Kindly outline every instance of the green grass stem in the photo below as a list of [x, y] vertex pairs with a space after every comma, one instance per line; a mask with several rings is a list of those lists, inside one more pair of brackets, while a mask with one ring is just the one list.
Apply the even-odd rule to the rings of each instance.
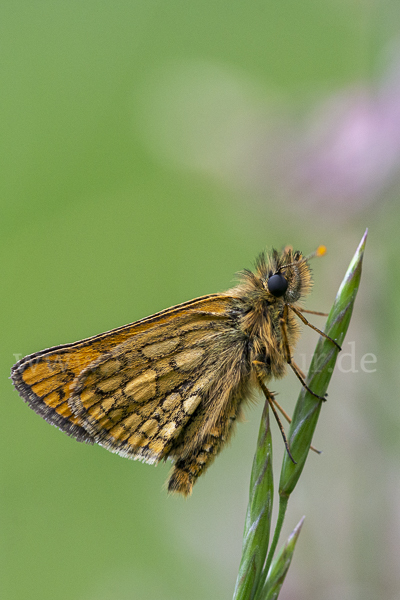
[[[279, 511], [273, 539], [267, 557], [273, 497], [272, 445], [267, 402], [264, 408], [252, 471], [249, 502], [246, 518], [242, 557], [233, 600], [274, 600], [278, 595], [291, 561], [295, 545], [302, 525], [301, 521], [276, 559], [273, 560], [278, 543], [290, 495], [293, 491], [304, 468], [323, 401], [318, 399], [304, 388], [300, 393], [294, 412], [288, 435], [289, 445], [296, 464], [292, 463], [286, 451], [284, 454], [279, 487]], [[360, 282], [363, 257], [367, 234], [366, 230], [341, 284], [326, 323], [325, 333], [342, 346], [349, 325]], [[309, 388], [319, 396], [325, 396], [333, 371], [339, 350], [330, 340], [320, 336], [311, 364], [306, 381]]]

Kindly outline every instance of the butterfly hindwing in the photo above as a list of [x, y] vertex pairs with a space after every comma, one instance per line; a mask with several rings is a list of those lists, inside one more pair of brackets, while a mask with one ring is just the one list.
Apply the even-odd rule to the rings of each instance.
[[177, 315], [172, 326], [167, 324], [137, 335], [119, 346], [87, 367], [76, 380], [69, 403], [73, 412], [96, 442], [112, 451], [131, 458], [138, 458], [147, 462], [155, 462], [168, 455], [169, 450], [182, 431], [213, 383], [217, 357], [207, 351], [225, 327], [224, 321], [202, 314], [195, 317], [191, 315]]

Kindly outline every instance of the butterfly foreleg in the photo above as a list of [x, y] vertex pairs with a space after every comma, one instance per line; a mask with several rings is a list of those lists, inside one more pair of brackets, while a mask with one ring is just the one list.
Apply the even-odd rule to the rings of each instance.
[[288, 305], [285, 304], [282, 317], [280, 319], [280, 323], [281, 329], [286, 360], [287, 363], [291, 368], [301, 383], [304, 388], [312, 395], [320, 400], [325, 401], [327, 397], [322, 397], [313, 392], [306, 383], [304, 376], [299, 368], [296, 364], [292, 359], [290, 347], [288, 339], [287, 326]]
[[295, 465], [296, 463], [291, 453], [288, 441], [281, 421], [278, 414], [276, 406], [276, 402], [274, 396], [268, 389], [264, 383], [263, 380], [261, 368], [262, 364], [258, 361], [253, 361], [253, 365], [255, 368], [256, 377], [258, 385], [262, 391], [273, 413], [280, 430], [287, 452], [290, 458]]
[[292, 305], [288, 304], [287, 306], [294, 312], [303, 323], [318, 333], [322, 336], [329, 340], [337, 347], [339, 351], [343, 348], [332, 338], [315, 326], [308, 321], [301, 313], [304, 312], [324, 316], [329, 316], [324, 313], [319, 313], [311, 311], [307, 311], [303, 309], [301, 311]]

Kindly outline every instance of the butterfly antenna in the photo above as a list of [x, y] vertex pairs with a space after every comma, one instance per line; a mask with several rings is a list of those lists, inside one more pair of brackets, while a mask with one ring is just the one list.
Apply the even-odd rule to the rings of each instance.
[[283, 265], [279, 268], [279, 272], [283, 269], [294, 265], [298, 265], [309, 260], [314, 257], [319, 257], [325, 255], [325, 254], [327, 250], [326, 246], [322, 245], [320, 245], [315, 251], [299, 260], [294, 262]]

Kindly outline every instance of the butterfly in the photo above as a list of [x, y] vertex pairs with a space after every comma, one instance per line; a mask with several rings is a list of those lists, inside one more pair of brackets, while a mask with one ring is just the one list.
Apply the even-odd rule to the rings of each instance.
[[290, 451], [276, 408], [280, 408], [266, 384], [271, 378], [282, 379], [289, 364], [303, 386], [309, 390], [301, 371], [291, 357], [301, 329], [296, 317], [322, 335], [328, 337], [305, 318], [300, 302], [310, 291], [312, 283], [308, 259], [325, 254], [325, 247], [321, 247], [307, 257], [287, 246], [282, 252], [260, 253], [254, 271], [246, 270], [240, 273], [238, 284], [227, 292], [206, 295], [167, 309], [133, 323], [84, 340], [47, 349], [23, 358], [12, 369], [12, 380], [17, 391], [33, 410], [50, 423], [82, 443], [96, 443], [121, 456], [150, 463], [171, 459], [173, 466], [168, 483], [168, 491], [189, 495], [199, 476], [203, 474], [232, 435], [236, 421], [243, 417], [243, 408], [255, 390], [262, 390], [279, 423], [289, 456]]

